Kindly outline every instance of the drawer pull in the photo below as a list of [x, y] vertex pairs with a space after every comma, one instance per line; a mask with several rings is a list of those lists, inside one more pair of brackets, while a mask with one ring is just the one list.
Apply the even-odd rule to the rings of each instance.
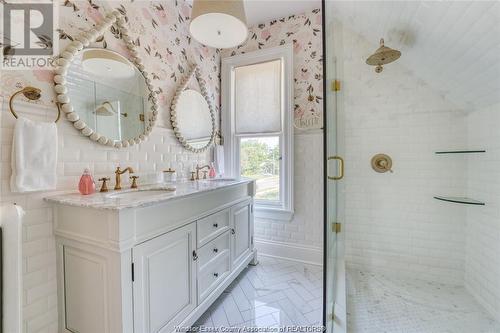
[[215, 273], [213, 274], [215, 278], [216, 278], [220, 275], [217, 273]]
[[193, 250], [192, 255], [193, 257], [193, 261], [196, 261], [198, 258], [198, 256], [195, 250], [194, 252]]
[[218, 228], [218, 223], [214, 223], [213, 226], [214, 228]]
[[214, 248], [213, 251], [214, 253], [218, 253], [218, 249], [216, 248]]

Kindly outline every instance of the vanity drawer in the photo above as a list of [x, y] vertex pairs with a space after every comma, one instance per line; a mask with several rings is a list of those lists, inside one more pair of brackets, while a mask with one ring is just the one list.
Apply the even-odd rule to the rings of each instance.
[[230, 258], [229, 251], [225, 251], [227, 252], [220, 256], [215, 260], [210, 262], [199, 272], [198, 279], [198, 304], [204, 301], [206, 297], [210, 295], [225, 278], [229, 275], [230, 271]]
[[197, 221], [198, 248], [200, 248], [211, 240], [220, 235], [226, 231], [229, 230], [230, 210], [226, 209], [201, 219]]
[[211, 241], [203, 246], [198, 250], [198, 267], [200, 271], [203, 270], [206, 265], [213, 260], [228, 253], [229, 253], [230, 239], [230, 232], [226, 231], [215, 239]]

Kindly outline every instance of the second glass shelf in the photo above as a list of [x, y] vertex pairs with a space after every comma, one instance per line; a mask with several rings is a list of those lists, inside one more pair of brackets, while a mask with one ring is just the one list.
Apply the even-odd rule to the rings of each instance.
[[485, 150], [456, 150], [452, 151], [436, 151], [435, 154], [463, 154], [480, 153], [484, 153], [487, 151]]
[[485, 205], [485, 203], [483, 202], [468, 198], [462, 197], [458, 197], [438, 196], [434, 196], [435, 199], [443, 201], [456, 203], [472, 205]]

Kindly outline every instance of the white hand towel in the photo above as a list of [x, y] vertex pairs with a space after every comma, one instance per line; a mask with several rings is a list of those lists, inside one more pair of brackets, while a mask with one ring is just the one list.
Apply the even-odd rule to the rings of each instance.
[[56, 175], [58, 143], [57, 134], [57, 127], [55, 123], [35, 122], [28, 119], [19, 117], [16, 122], [14, 130], [11, 161], [12, 172], [11, 179], [11, 192], [25, 192], [56, 189], [57, 179]]
[[215, 168], [218, 175], [223, 176], [225, 172], [224, 167], [224, 146], [220, 145], [215, 145], [214, 148], [214, 156]]
[[4, 204], [0, 206], [0, 225], [2, 230], [3, 282], [3, 298], [4, 310], [3, 317], [4, 321], [3, 326], [5, 332], [20, 333], [22, 318], [21, 314], [22, 302], [22, 235], [22, 218], [25, 212], [20, 206], [11, 204]]

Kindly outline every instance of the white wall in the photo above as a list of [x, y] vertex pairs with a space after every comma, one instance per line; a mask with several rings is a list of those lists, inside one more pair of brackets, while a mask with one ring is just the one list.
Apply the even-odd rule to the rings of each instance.
[[[465, 175], [464, 160], [459, 156], [450, 157], [435, 155], [434, 151], [465, 147], [466, 137], [465, 114], [434, 91], [409, 69], [396, 62], [385, 66], [384, 71], [378, 75], [364, 60], [378, 47], [353, 32], [337, 27], [336, 35], [343, 43], [343, 55], [338, 57], [339, 65], [343, 67], [343, 109], [345, 139], [344, 152], [346, 167], [345, 179], [342, 185], [345, 197], [346, 260], [348, 264], [369, 269], [387, 270], [394, 274], [402, 274], [420, 278], [459, 284], [463, 283], [465, 250], [465, 207], [437, 201], [432, 196], [441, 194], [459, 196], [465, 194]], [[375, 153], [386, 153], [392, 157], [394, 173], [380, 174], [371, 169], [370, 160]]]
[[473, 111], [467, 116], [468, 138], [468, 147], [472, 149], [485, 149], [487, 153], [469, 155], [467, 161], [467, 193], [469, 197], [484, 201], [486, 206], [470, 207], [467, 210], [465, 281], [466, 287], [487, 310], [500, 321], [500, 176], [500, 105]]

